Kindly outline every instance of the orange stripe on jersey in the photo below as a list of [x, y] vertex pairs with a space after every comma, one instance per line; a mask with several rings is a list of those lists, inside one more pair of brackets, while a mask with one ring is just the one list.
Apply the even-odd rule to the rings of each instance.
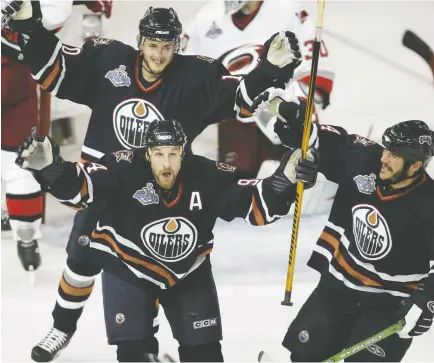
[[85, 176], [83, 182], [80, 192], [82, 198], [86, 196], [88, 193], [88, 184], [87, 179]]
[[171, 203], [167, 203], [163, 198], [163, 201], [164, 203], [167, 208], [170, 208], [176, 205], [179, 201], [181, 197], [183, 190], [183, 184], [181, 183], [179, 187], [178, 193], [176, 198]]
[[80, 158], [79, 162], [83, 164], [89, 162], [89, 161], [81, 157]]
[[65, 280], [63, 276], [62, 277], [59, 284], [61, 288], [66, 294], [74, 296], [83, 296], [90, 295], [93, 289], [94, 283], [87, 287], [81, 288], [76, 287], [72, 286]]
[[419, 291], [420, 289], [419, 285], [417, 284], [411, 284], [409, 285], [405, 285], [406, 288], [407, 286], [407, 288], [415, 291]]
[[426, 174], [423, 174], [423, 175], [419, 183], [415, 184], [414, 186], [409, 189], [405, 190], [404, 192], [395, 194], [388, 196], [384, 196], [381, 194], [381, 190], [377, 186], [376, 192], [378, 197], [383, 201], [388, 201], [396, 199], [403, 196], [407, 194], [422, 184], [426, 181]]
[[241, 115], [250, 117], [254, 115], [248, 110], [244, 107], [241, 107], [240, 112]]
[[257, 226], [261, 226], [265, 224], [265, 221], [263, 216], [261, 212], [258, 207], [255, 196], [253, 194], [252, 196], [252, 211], [255, 222]]
[[54, 80], [60, 73], [60, 60], [58, 59], [55, 64], [54, 68], [53, 69], [50, 73], [45, 79], [41, 86], [41, 88], [45, 89], [46, 90], [50, 87]]
[[135, 79], [136, 83], [143, 92], [150, 92], [156, 89], [162, 82], [162, 78], [161, 78], [151, 86], [147, 88], [141, 83], [139, 75], [139, 68], [140, 70], [142, 66], [141, 64], [141, 60], [140, 53], [139, 53], [136, 60], [135, 69]]
[[339, 246], [340, 242], [334, 237], [330, 234], [326, 232], [322, 232], [320, 239], [326, 242], [332, 246], [335, 250], [333, 254], [334, 258], [338, 263], [348, 274], [361, 281], [363, 285], [368, 286], [381, 287], [382, 285], [376, 281], [360, 273], [352, 268], [345, 259], [339, 250]]
[[20, 216], [33, 216], [38, 214], [42, 214], [42, 196], [40, 195], [34, 198], [24, 199], [14, 199], [6, 198], [6, 202], [7, 208], [9, 215]]
[[96, 238], [100, 238], [108, 242], [112, 246], [116, 253], [122, 256], [126, 260], [141, 265], [150, 270], [154, 272], [167, 280], [170, 286], [176, 285], [176, 283], [172, 276], [163, 268], [140, 259], [129, 255], [120, 249], [116, 242], [112, 238], [112, 237], [107, 234], [103, 233], [99, 233], [93, 232], [92, 237]]
[[200, 256], [198, 257], [201, 257], [211, 253], [213, 248], [212, 247], [207, 249], [198, 255]]

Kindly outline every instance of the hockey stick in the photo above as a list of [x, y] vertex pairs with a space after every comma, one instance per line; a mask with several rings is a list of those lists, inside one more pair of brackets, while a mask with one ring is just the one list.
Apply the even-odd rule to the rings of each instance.
[[434, 75], [434, 53], [432, 49], [420, 38], [416, 34], [409, 30], [407, 30], [404, 34], [402, 41], [403, 45], [413, 51], [425, 60]]
[[411, 50], [412, 50], [420, 56], [429, 64], [430, 62], [430, 58], [432, 57], [433, 53], [432, 49], [420, 38], [414, 33], [412, 31], [408, 30], [404, 33], [402, 41], [403, 45]]
[[[318, 11], [315, 38], [313, 49], [312, 62], [306, 112], [305, 116], [301, 148], [303, 160], [305, 159], [308, 148], [308, 144], [312, 125], [312, 115], [314, 103], [315, 84], [318, 66], [324, 13], [325, 0], [318, 0]], [[297, 185], [294, 215], [289, 256], [284, 300], [280, 304], [288, 306], [292, 306], [291, 298], [294, 273], [296, 250], [298, 238], [299, 226], [304, 186], [303, 182], [298, 182]]]
[[[39, 105], [39, 114], [38, 129], [37, 134], [41, 136], [48, 136], [50, 132], [50, 128], [51, 120], [50, 116], [51, 104], [51, 97], [50, 93], [43, 89], [39, 88], [40, 92]], [[46, 220], [46, 194], [44, 191], [42, 194], [42, 209], [43, 207], [42, 223], [45, 224]]]
[[376, 343], [398, 332], [402, 329], [405, 324], [405, 320], [403, 319], [393, 325], [366, 339], [346, 349], [324, 361], [325, 362], [338, 362], [343, 360], [357, 353], [362, 350], [363, 350]]

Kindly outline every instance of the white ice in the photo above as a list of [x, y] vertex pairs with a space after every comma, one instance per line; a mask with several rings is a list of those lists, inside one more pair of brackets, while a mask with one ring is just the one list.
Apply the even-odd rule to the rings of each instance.
[[[432, 23], [434, 2], [364, 2], [327, 2], [324, 27], [393, 61], [419, 75], [415, 77], [375, 59], [367, 54], [349, 47], [330, 37], [325, 36], [330, 54], [334, 57], [336, 66], [336, 79], [330, 107], [321, 114], [322, 123], [343, 125], [349, 130], [364, 135], [373, 124], [373, 137], [378, 140], [384, 128], [398, 121], [421, 118], [434, 127], [434, 92], [431, 73], [424, 61], [400, 44], [403, 31], [411, 28], [434, 48], [434, 33]], [[318, 281], [317, 274], [305, 266], [310, 251], [326, 220], [326, 216], [302, 217], [293, 294], [294, 307], [284, 307], [279, 304], [283, 298], [292, 219], [286, 218], [273, 225], [262, 228], [249, 227], [242, 221], [231, 223], [219, 222], [215, 231], [216, 239], [212, 260], [220, 300], [224, 331], [223, 352], [227, 361], [255, 361], [259, 350], [267, 350], [275, 361], [287, 361], [289, 356], [280, 343], [289, 324]], [[45, 237], [39, 241], [44, 265], [37, 271], [37, 285], [30, 288], [28, 276], [21, 268], [16, 253], [16, 246], [7, 235], [2, 233], [1, 275], [1, 361], [29, 361], [31, 347], [45, 334], [52, 324], [51, 314], [65, 257], [64, 247], [71, 227], [72, 212], [49, 198], [47, 224], [43, 230]], [[98, 280], [91, 298], [86, 306], [77, 331], [69, 347], [63, 352], [57, 361], [116, 361], [115, 349], [106, 344], [102, 307], [101, 286]], [[134, 45], [138, 21], [150, 2], [123, 2], [115, 2], [112, 19], [106, 23], [106, 35]], [[434, 330], [415, 340], [404, 361], [434, 361]], [[177, 355], [177, 347], [163, 314], [159, 314], [161, 325], [159, 335], [161, 351]], [[208, 129], [195, 144], [196, 151], [211, 156], [215, 155], [215, 126]], [[188, 21], [201, 2], [160, 1], [161, 6], [173, 5], [178, 11], [183, 21]], [[86, 115], [76, 119], [77, 142], [81, 143], [86, 127]], [[77, 160], [79, 147], [67, 146], [62, 151], [68, 160]], [[311, 2], [306, 5], [313, 10], [316, 5]]]

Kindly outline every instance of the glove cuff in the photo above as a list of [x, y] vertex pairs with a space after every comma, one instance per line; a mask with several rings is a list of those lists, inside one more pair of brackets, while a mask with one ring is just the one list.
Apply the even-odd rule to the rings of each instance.
[[[273, 79], [275, 82], [279, 82], [288, 83], [292, 79], [294, 74], [294, 70], [290, 64], [286, 66], [281, 68], [275, 65], [274, 65], [265, 58], [264, 57], [261, 64], [258, 68], [269, 77]], [[284, 88], [283, 86], [278, 88]]]
[[53, 163], [38, 171], [33, 172], [34, 177], [38, 182], [40, 184], [43, 191], [49, 191], [57, 179], [63, 174], [64, 170], [63, 165], [64, 161], [59, 155]]

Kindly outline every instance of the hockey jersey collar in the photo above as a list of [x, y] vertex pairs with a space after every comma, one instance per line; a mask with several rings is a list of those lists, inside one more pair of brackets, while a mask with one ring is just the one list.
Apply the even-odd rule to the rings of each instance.
[[135, 72], [135, 80], [137, 85], [141, 91], [146, 92], [151, 92], [158, 88], [161, 83], [163, 82], [162, 77], [150, 86], [146, 87], [145, 82], [141, 74], [141, 56], [139, 52], [136, 57]]
[[388, 201], [396, 199], [405, 195], [406, 195], [413, 190], [426, 182], [427, 178], [425, 173], [424, 173], [412, 183], [406, 187], [395, 190], [393, 189], [387, 189], [381, 186], [377, 186], [376, 191], [378, 197], [383, 201]]
[[249, 25], [256, 16], [258, 13], [263, 4], [263, 1], [260, 1], [257, 7], [251, 14], [245, 15], [240, 11], [232, 15], [232, 20], [234, 24], [238, 29], [243, 30]]

